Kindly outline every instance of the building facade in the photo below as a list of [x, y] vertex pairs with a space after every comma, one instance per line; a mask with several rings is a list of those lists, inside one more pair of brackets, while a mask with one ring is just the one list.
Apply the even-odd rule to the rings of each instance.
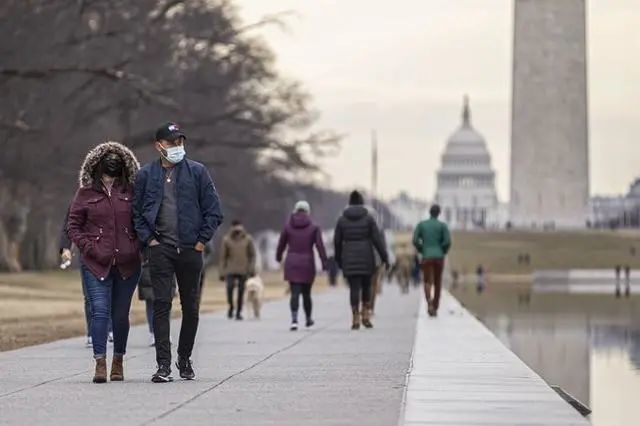
[[471, 113], [468, 100], [465, 96], [461, 125], [447, 141], [446, 147], [441, 159], [441, 167], [437, 173], [437, 190], [433, 200], [442, 207], [442, 219], [455, 229], [479, 229], [491, 226], [498, 226], [500, 221], [500, 209], [495, 186], [495, 173], [491, 165], [491, 157], [482, 135], [474, 129], [471, 123]]

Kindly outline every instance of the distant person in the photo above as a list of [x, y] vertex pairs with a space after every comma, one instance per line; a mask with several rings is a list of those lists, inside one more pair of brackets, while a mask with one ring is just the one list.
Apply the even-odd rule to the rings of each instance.
[[[61, 268], [65, 269], [71, 265], [72, 257], [72, 243], [68, 235], [68, 224], [69, 210], [68, 208], [64, 219], [64, 223], [60, 233], [59, 244], [59, 253], [61, 260]], [[91, 307], [89, 298], [87, 292], [86, 285], [83, 278], [83, 274], [81, 272], [81, 281], [83, 294], [86, 331], [86, 348], [92, 348], [91, 325]]]
[[291, 321], [290, 330], [294, 331], [298, 329], [298, 315], [300, 294], [303, 299], [303, 307], [306, 319], [305, 323], [306, 327], [311, 327], [315, 324], [312, 315], [312, 303], [311, 292], [316, 274], [314, 247], [319, 254], [323, 269], [327, 269], [327, 258], [320, 228], [314, 223], [310, 215], [311, 211], [309, 203], [303, 200], [296, 203], [293, 212], [281, 233], [277, 249], [276, 260], [281, 263], [286, 252], [286, 258], [284, 262], [284, 279], [290, 284], [290, 303]]
[[[360, 328], [361, 321], [366, 328], [373, 328], [370, 317], [371, 301], [371, 279], [375, 269], [375, 262], [374, 249], [379, 253], [383, 265], [388, 268], [389, 263], [387, 251], [375, 220], [364, 206], [364, 199], [358, 191], [353, 191], [350, 196], [349, 204], [338, 221], [335, 229], [334, 240], [336, 259], [350, 287], [350, 300], [352, 312], [352, 329], [356, 330]], [[362, 300], [362, 307], [359, 306]]]
[[[148, 255], [148, 248], [143, 251], [143, 260], [141, 277], [138, 286], [138, 299], [143, 302], [144, 300], [146, 316], [149, 332], [149, 346], [155, 346], [155, 341], [153, 320], [154, 316], [154, 305], [153, 284], [151, 279]], [[172, 299], [175, 298], [176, 290], [175, 277], [174, 279], [172, 290]]]
[[631, 270], [629, 265], [625, 265], [625, 296], [628, 297], [630, 296], [630, 285], [631, 279], [630, 274], [631, 276]]
[[621, 278], [622, 266], [620, 265], [616, 265], [615, 270], [615, 296], [619, 298], [621, 295]]
[[70, 207], [68, 224], [69, 236], [81, 252], [82, 272], [91, 306], [91, 331], [95, 364], [94, 384], [107, 382], [106, 348], [110, 316], [113, 322], [114, 340], [113, 360], [110, 377], [112, 381], [124, 381], [123, 358], [126, 352], [130, 325], [129, 316], [131, 300], [141, 274], [141, 259], [138, 240], [134, 230], [132, 212], [133, 182], [140, 166], [133, 153], [127, 147], [115, 142], [109, 142], [98, 145], [88, 153], [81, 168], [80, 177], [80, 186]]
[[139, 239], [149, 248], [149, 265], [154, 295], [154, 328], [156, 359], [158, 366], [157, 372], [152, 377], [152, 383], [163, 383], [172, 381], [171, 366], [170, 315], [172, 306], [172, 289], [174, 277], [177, 281], [182, 311], [182, 321], [177, 351], [178, 355], [177, 367], [181, 378], [188, 380], [196, 379], [191, 359], [199, 322], [200, 294], [200, 283], [203, 266], [203, 252], [223, 220], [219, 197], [207, 168], [202, 164], [187, 158], [185, 149], [186, 135], [176, 123], [166, 123], [156, 131], [154, 146], [159, 158], [143, 167], [138, 174], [135, 185], [134, 220]]
[[[63, 226], [60, 233], [59, 244], [59, 252], [61, 259], [61, 268], [64, 269], [68, 268], [71, 264], [72, 258], [72, 248], [73, 244], [68, 235], [69, 206], [66, 213]], [[84, 278], [84, 274], [80, 273], [83, 294], [86, 331], [86, 348], [92, 348], [91, 325], [91, 306]], [[108, 342], [113, 342], [113, 334], [111, 317], [109, 314]]]
[[458, 285], [459, 285], [460, 277], [459, 271], [456, 269], [452, 269], [451, 273], [452, 283], [452, 288], [453, 290], [457, 289]]
[[246, 282], [251, 277], [255, 275], [256, 263], [256, 250], [253, 240], [244, 227], [240, 220], [234, 220], [230, 230], [224, 238], [221, 246], [220, 261], [221, 278], [226, 281], [226, 285], [228, 308], [228, 319], [234, 318], [234, 290], [237, 286], [237, 302], [235, 305], [235, 320], [243, 320], [242, 314]]
[[205, 245], [205, 249], [203, 253], [203, 267], [200, 279], [200, 303], [202, 300], [202, 295], [203, 291], [206, 281], [207, 269], [212, 265], [214, 256], [213, 257], [213, 252], [212, 241], [210, 241]]
[[330, 286], [334, 287], [337, 286], [339, 270], [339, 268], [335, 258], [335, 256], [332, 256], [328, 258], [328, 277]]
[[421, 266], [420, 257], [418, 253], [417, 252], [414, 256], [414, 265], [412, 275], [413, 280], [414, 284], [414, 287], [416, 287], [420, 284]]
[[451, 239], [449, 230], [446, 224], [442, 222], [438, 219], [441, 209], [439, 205], [435, 204], [430, 208], [430, 218], [419, 223], [414, 232], [413, 239], [413, 243], [415, 247], [422, 256], [422, 262], [425, 296], [428, 307], [428, 312], [431, 317], [436, 316], [439, 307], [445, 258], [451, 246]]
[[[374, 315], [377, 298], [378, 295], [382, 293], [382, 283], [387, 269], [384, 264], [380, 255], [374, 250], [375, 265], [374, 272], [372, 276], [371, 293], [370, 310], [369, 315]], [[386, 249], [386, 239], [384, 231], [385, 230], [379, 229], [380, 234], [380, 238]]]
[[482, 293], [485, 289], [486, 283], [485, 271], [483, 266], [482, 265], [478, 265], [476, 269], [476, 286], [477, 292], [478, 294]]

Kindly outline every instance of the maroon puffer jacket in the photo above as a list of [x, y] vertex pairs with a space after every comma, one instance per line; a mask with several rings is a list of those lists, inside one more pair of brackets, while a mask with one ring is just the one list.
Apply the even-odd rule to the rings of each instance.
[[69, 236], [80, 250], [84, 264], [98, 279], [104, 280], [109, 273], [112, 266], [116, 266], [124, 279], [128, 278], [138, 271], [141, 265], [141, 259], [138, 241], [133, 227], [132, 216], [132, 207], [133, 191], [130, 186], [122, 186], [115, 184], [110, 195], [93, 187], [79, 189], [72, 204], [69, 216]]
[[[68, 229], [69, 237], [80, 250], [84, 264], [100, 281], [105, 279], [113, 266], [117, 267], [122, 277], [126, 279], [137, 273], [141, 266], [141, 257], [138, 240], [135, 233], [132, 218], [133, 184], [139, 165], [132, 152], [121, 144], [112, 141], [96, 146], [87, 156], [80, 171], [80, 186], [69, 210]], [[93, 181], [93, 172], [100, 162], [101, 158], [111, 152], [117, 153], [125, 162], [125, 178], [115, 180], [110, 197], [102, 187], [101, 183]]]

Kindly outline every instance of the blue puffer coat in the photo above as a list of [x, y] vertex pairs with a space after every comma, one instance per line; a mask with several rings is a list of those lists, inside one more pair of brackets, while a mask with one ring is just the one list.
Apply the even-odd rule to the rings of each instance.
[[[178, 217], [178, 236], [180, 248], [192, 248], [199, 242], [205, 244], [211, 240], [223, 220], [219, 198], [209, 173], [204, 165], [189, 159], [185, 159], [175, 165], [174, 178], [176, 182]], [[134, 192], [133, 219], [138, 238], [142, 243], [148, 244], [151, 239], [158, 238], [156, 230], [156, 221], [163, 197], [164, 189], [164, 174], [160, 160], [156, 160], [140, 169], [135, 184]]]

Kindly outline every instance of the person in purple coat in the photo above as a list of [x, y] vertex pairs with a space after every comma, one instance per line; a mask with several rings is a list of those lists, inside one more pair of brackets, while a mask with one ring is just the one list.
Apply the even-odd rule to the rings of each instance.
[[292, 318], [291, 328], [292, 332], [298, 329], [298, 319], [299, 297], [303, 295], [303, 305], [306, 316], [306, 327], [313, 327], [311, 289], [316, 276], [315, 258], [313, 249], [315, 244], [323, 266], [326, 271], [327, 258], [320, 228], [311, 220], [309, 203], [305, 201], [299, 201], [295, 206], [294, 210], [283, 230], [280, 237], [276, 257], [277, 262], [281, 262], [286, 249], [287, 253], [284, 268], [284, 279], [290, 283], [290, 306]]

